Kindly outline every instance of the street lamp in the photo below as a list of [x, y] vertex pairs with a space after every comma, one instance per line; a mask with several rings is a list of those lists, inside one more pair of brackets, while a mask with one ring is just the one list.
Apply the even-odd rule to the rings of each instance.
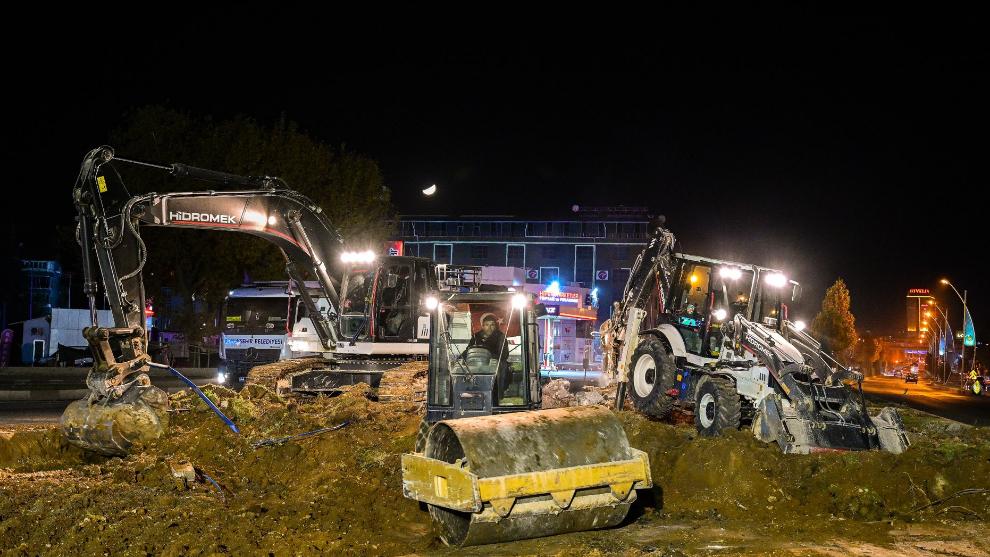
[[933, 354], [932, 361], [933, 365], [929, 373], [934, 377], [933, 371], [937, 370], [938, 366], [939, 349], [939, 345], [944, 336], [944, 331], [936, 319], [931, 324], [935, 326], [938, 332], [938, 337], [932, 337], [930, 345], [934, 347], [929, 349], [929, 353]]
[[953, 339], [948, 339], [947, 335], [951, 331], [947, 315], [948, 307], [945, 312], [938, 306], [934, 298], [931, 302], [931, 306], [935, 308], [940, 313], [944, 320], [945, 326], [943, 330], [946, 336], [942, 336], [946, 341], [945, 354], [943, 354], [943, 382], [948, 381], [948, 371], [947, 366], [949, 347], [949, 342], [953, 342]]
[[[939, 281], [943, 284], [949, 285], [959, 298], [963, 305], [963, 319], [962, 330], [963, 338], [961, 350], [961, 362], [960, 373], [961, 377], [965, 377], [965, 347], [966, 321], [968, 312], [967, 303], [967, 297], [968, 293], [965, 289], [961, 296], [958, 291], [952, 283], [947, 279], [944, 278]], [[975, 341], [974, 343], [974, 365], [975, 363]]]

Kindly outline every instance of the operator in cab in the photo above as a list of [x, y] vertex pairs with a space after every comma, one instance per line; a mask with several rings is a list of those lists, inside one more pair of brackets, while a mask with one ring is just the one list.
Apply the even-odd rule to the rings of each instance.
[[497, 369], [495, 399], [498, 402], [505, 394], [511, 378], [507, 363], [509, 348], [505, 335], [499, 328], [497, 318], [492, 314], [483, 315], [481, 329], [473, 334], [467, 348], [484, 348], [489, 351], [493, 360], [497, 360], [498, 365]]
[[496, 317], [492, 314], [488, 314], [483, 317], [481, 329], [474, 333], [469, 343], [468, 348], [477, 347], [486, 348], [491, 354], [492, 358], [500, 358], [504, 360], [508, 353], [508, 348], [506, 338], [503, 332], [499, 329]]

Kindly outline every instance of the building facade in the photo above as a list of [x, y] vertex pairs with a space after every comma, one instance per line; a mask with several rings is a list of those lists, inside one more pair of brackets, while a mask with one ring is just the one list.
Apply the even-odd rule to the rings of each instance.
[[649, 240], [648, 224], [651, 217], [645, 207], [602, 207], [580, 208], [575, 206], [569, 216], [558, 218], [527, 218], [510, 215], [471, 216], [405, 215], [400, 217], [396, 244], [404, 255], [427, 257], [441, 264], [512, 267], [525, 269], [525, 284], [549, 285], [555, 282], [565, 289], [570, 286], [589, 289], [597, 300], [599, 321], [608, 318], [612, 301], [621, 296], [632, 263]]

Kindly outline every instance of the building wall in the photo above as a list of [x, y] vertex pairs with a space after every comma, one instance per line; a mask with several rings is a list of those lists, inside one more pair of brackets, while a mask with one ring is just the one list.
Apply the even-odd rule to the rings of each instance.
[[619, 218], [603, 215], [598, 218], [583, 218], [568, 220], [519, 219], [512, 217], [446, 217], [404, 216], [400, 218], [399, 240], [403, 241], [404, 254], [431, 258], [438, 262], [465, 265], [521, 267], [527, 269], [527, 282], [547, 284], [556, 279], [564, 286], [576, 283], [588, 289], [598, 288], [599, 320], [608, 319], [612, 300], [620, 297], [633, 262], [648, 241], [648, 220], [644, 210], [633, 210]]

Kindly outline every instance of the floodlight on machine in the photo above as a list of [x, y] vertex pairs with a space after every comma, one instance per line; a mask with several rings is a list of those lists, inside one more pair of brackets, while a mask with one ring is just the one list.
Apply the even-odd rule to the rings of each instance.
[[369, 263], [375, 259], [375, 254], [370, 250], [359, 252], [343, 252], [341, 255], [341, 261], [345, 263]]
[[766, 276], [765, 280], [768, 285], [772, 287], [779, 288], [783, 287], [789, 282], [786, 276], [780, 273], [771, 273]]
[[739, 268], [735, 267], [721, 267], [719, 270], [719, 276], [724, 279], [734, 280], [738, 280], [742, 276], [742, 272]]

